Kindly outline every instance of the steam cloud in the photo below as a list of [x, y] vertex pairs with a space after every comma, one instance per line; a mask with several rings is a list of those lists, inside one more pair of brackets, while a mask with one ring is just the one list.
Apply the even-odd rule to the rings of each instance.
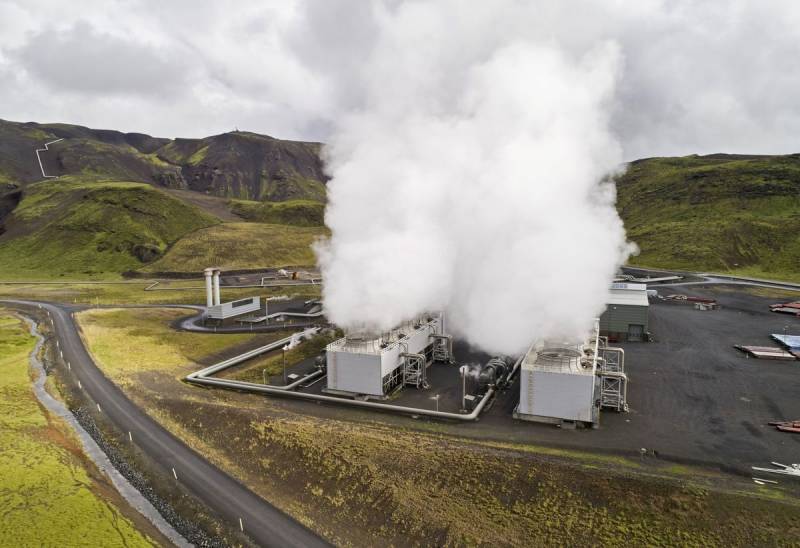
[[612, 276], [631, 251], [614, 205], [614, 187], [600, 182], [622, 164], [622, 150], [609, 128], [616, 83], [621, 69], [621, 56], [614, 41], [600, 41], [580, 51], [561, 49], [554, 41], [508, 38], [492, 29], [500, 23], [487, 12], [460, 19], [431, 4], [414, 4], [381, 14], [376, 46], [365, 64], [362, 108], [349, 113], [338, 123], [327, 151], [330, 180], [326, 223], [332, 231], [332, 238], [316, 247], [325, 280], [324, 297], [327, 315], [342, 327], [385, 330], [424, 311], [445, 309], [450, 329], [486, 351], [512, 354], [523, 350], [537, 337], [583, 337], [604, 306]]

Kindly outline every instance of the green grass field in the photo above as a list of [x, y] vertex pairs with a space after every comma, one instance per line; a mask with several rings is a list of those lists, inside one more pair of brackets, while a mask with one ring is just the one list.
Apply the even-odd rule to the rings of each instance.
[[[131, 283], [87, 283], [0, 284], [0, 297], [54, 301], [77, 304], [109, 305], [120, 304], [184, 304], [205, 305], [205, 291], [202, 280], [180, 280], [162, 281], [158, 287], [169, 288], [181, 288], [180, 290], [144, 291], [144, 288], [152, 284], [154, 280], [142, 280]], [[265, 297], [286, 295], [291, 297], [316, 298], [320, 297], [321, 285], [305, 285], [281, 288], [246, 288], [234, 289], [223, 287], [221, 293], [223, 301], [233, 300], [258, 295]]]
[[143, 309], [105, 309], [84, 311], [77, 314], [82, 335], [90, 351], [106, 374], [117, 383], [124, 386], [135, 379], [138, 373], [150, 371], [171, 372], [178, 376], [183, 376], [194, 368], [199, 368], [198, 362], [221, 351], [260, 338], [277, 340], [286, 334], [267, 335], [237, 334], [205, 334], [176, 331], [170, 328], [170, 322], [195, 312], [191, 310], [147, 308]]
[[618, 182], [618, 207], [630, 239], [639, 245], [642, 254], [631, 259], [631, 264], [653, 267], [717, 272], [756, 277], [800, 281], [800, 155], [768, 157], [710, 157], [656, 158], [634, 162]]
[[146, 184], [110, 182], [88, 182], [66, 178], [28, 185], [21, 202], [5, 222], [7, 232], [0, 237], [0, 279], [55, 279], [64, 278], [101, 279], [141, 267], [146, 261], [162, 255], [169, 246], [185, 235], [220, 221], [204, 212]]
[[244, 223], [226, 223], [193, 232], [180, 240], [160, 259], [139, 270], [143, 272], [201, 272], [205, 267], [216, 266], [227, 269], [251, 269], [300, 265], [311, 265], [315, 263], [315, 258], [310, 246], [315, 240], [326, 233], [322, 227], [302, 227], [274, 224]]
[[263, 223], [280, 224], [300, 226], [324, 226], [324, 216], [325, 204], [318, 201], [306, 200], [293, 200], [282, 202], [262, 202], [239, 200], [231, 200], [231, 209], [234, 213], [248, 220]]
[[22, 321], [0, 308], [0, 448], [0, 512], [0, 546], [151, 546], [154, 542], [136, 530], [135, 525], [102, 493], [114, 489], [109, 485], [98, 485], [96, 469], [91, 475], [79, 445], [63, 422], [45, 414], [32, 393], [28, 357], [36, 342]]

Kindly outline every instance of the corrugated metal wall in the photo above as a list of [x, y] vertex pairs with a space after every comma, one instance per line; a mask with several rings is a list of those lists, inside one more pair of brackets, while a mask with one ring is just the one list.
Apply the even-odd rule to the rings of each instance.
[[645, 331], [649, 331], [648, 320], [648, 307], [631, 305], [609, 305], [600, 317], [600, 332], [607, 332], [628, 333], [630, 324], [639, 325], [643, 325]]

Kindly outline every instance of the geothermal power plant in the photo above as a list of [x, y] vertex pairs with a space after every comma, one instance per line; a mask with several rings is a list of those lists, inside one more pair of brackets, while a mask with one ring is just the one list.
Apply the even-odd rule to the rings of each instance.
[[[295, 330], [295, 334], [188, 375], [187, 380], [193, 383], [270, 395], [399, 413], [407, 416], [474, 421], [501, 399], [512, 403], [507, 419], [550, 424], [565, 428], [598, 428], [602, 412], [626, 413], [628, 378], [625, 368], [625, 351], [616, 344], [649, 340], [649, 298], [656, 292], [630, 279], [612, 283], [605, 310], [583, 337], [575, 339], [531, 339], [527, 352], [514, 356], [485, 354], [449, 333], [446, 315], [440, 311], [421, 314], [382, 333], [359, 328], [342, 332], [325, 320], [325, 311], [318, 300], [302, 301], [254, 296], [221, 303], [219, 270], [211, 268], [205, 270], [207, 304], [202, 322], [217, 329], [243, 324], [259, 330]], [[224, 371], [245, 368], [263, 355], [279, 351], [283, 353], [283, 374], [276, 380], [265, 375], [262, 383], [234, 379]], [[328, 341], [321, 353], [287, 361], [287, 351], [322, 336]]]

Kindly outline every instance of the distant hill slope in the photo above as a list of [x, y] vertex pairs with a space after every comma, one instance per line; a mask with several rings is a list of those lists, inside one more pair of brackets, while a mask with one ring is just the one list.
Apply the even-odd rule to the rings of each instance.
[[84, 182], [66, 178], [27, 185], [22, 201], [5, 220], [6, 231], [0, 237], [0, 275], [3, 279], [73, 277], [99, 276], [118, 273], [138, 268], [161, 257], [170, 245], [189, 233], [219, 223], [218, 219], [147, 184], [112, 182]]
[[0, 183], [22, 184], [39, 180], [42, 176], [34, 151], [49, 141], [64, 138], [41, 155], [47, 174], [150, 183], [176, 189], [193, 190], [214, 196], [252, 200], [282, 201], [296, 199], [325, 201], [325, 177], [319, 153], [320, 143], [288, 141], [248, 132], [234, 132], [198, 139], [163, 139], [142, 134], [93, 129], [67, 124], [18, 123], [0, 120]]
[[654, 158], [635, 161], [617, 181], [619, 212], [625, 223], [629, 238], [640, 246], [641, 254], [631, 260], [631, 264], [691, 270], [729, 271], [745, 275], [781, 278], [800, 281], [800, 154], [781, 156], [752, 156], [716, 154], [708, 156], [691, 156], [676, 158]]
[[231, 200], [229, 203], [231, 212], [242, 219], [256, 222], [303, 226], [324, 226], [324, 216], [325, 204], [310, 200], [293, 200], [282, 202], [261, 202], [237, 200]]
[[162, 258], [141, 268], [140, 272], [146, 273], [199, 272], [207, 267], [214, 266], [226, 269], [242, 270], [276, 267], [314, 265], [315, 259], [310, 245], [327, 231], [321, 227], [303, 227], [284, 225], [247, 222], [226, 223], [195, 231], [185, 236], [173, 245]]

